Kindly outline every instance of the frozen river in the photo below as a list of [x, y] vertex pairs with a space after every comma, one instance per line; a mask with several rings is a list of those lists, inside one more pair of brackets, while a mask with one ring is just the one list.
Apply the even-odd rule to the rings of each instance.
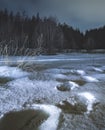
[[105, 54], [90, 54], [72, 53], [70, 54], [62, 54], [51, 56], [22, 57], [0, 57], [0, 130], [105, 130]]

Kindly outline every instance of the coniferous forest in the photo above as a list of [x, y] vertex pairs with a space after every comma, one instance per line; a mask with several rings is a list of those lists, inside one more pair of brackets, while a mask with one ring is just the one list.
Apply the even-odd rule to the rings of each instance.
[[13, 12], [9, 12], [6, 8], [3, 12], [3, 10], [0, 11], [0, 54], [6, 53], [9, 55], [26, 55], [27, 53], [30, 55], [38, 53], [47, 54], [54, 54], [57, 52], [61, 52], [65, 50], [76, 50], [74, 51], [82, 50], [86, 50], [101, 49], [105, 49], [105, 26], [95, 29], [89, 30], [84, 33], [80, 32], [80, 30], [78, 29], [74, 29], [69, 24], [68, 26], [65, 22], [64, 24], [59, 23], [55, 17], [40, 17], [39, 13], [31, 17], [28, 17], [25, 12], [22, 13], [18, 12], [14, 14]]

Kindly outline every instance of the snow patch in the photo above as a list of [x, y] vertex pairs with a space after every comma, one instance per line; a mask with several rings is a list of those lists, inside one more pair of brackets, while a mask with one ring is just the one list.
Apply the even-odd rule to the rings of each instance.
[[81, 75], [85, 75], [85, 71], [83, 70], [77, 70], [77, 73]]
[[91, 113], [89, 112], [93, 110], [93, 104], [95, 103], [96, 99], [94, 96], [95, 95], [90, 94], [92, 93], [86, 92], [82, 92], [84, 93], [79, 93], [78, 95], [83, 97], [86, 98], [87, 102], [86, 100], [87, 108], [87, 113]]
[[103, 70], [99, 68], [93, 67], [93, 71], [94, 70], [98, 72], [103, 72]]
[[79, 87], [80, 86], [76, 83], [72, 81], [69, 81], [70, 87], [71, 85], [71, 90], [72, 90]]
[[23, 78], [16, 79], [8, 83], [8, 88], [0, 88], [0, 113], [1, 111], [0, 115], [5, 114], [5, 113], [13, 110], [17, 110], [21, 109], [23, 105], [27, 102], [28, 104], [28, 102], [32, 102], [34, 98], [35, 99], [42, 99], [46, 98], [49, 99], [47, 98], [54, 100], [53, 98], [56, 98], [51, 96], [51, 93], [54, 93], [56, 96], [56, 93], [58, 92], [54, 91], [54, 87], [57, 86], [58, 82], [56, 81], [51, 80], [49, 81], [42, 81], [38, 80], [40, 81], [35, 80], [33, 81], [31, 80], [27, 77]]
[[83, 76], [83, 80], [84, 79], [88, 82], [98, 82], [99, 80], [93, 77], [89, 76]]
[[85, 71], [83, 70], [71, 70], [71, 73], [73, 73], [81, 75], [85, 75]]
[[34, 109], [42, 110], [49, 114], [49, 118], [44, 122], [42, 124], [39, 129], [42, 130], [56, 130], [58, 126], [59, 122], [59, 118], [60, 116], [61, 110], [55, 106], [51, 105], [37, 104], [33, 104], [31, 107]]
[[23, 71], [20, 69], [16, 67], [2, 66], [0, 66], [0, 77], [4, 77], [17, 78], [23, 77], [28, 75], [28, 73]]
[[68, 77], [62, 74], [57, 74], [53, 76], [55, 77], [54, 78], [64, 79], [68, 79]]

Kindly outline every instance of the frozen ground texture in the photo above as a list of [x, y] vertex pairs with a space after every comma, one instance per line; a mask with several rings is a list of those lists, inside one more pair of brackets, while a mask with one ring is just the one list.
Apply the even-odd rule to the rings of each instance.
[[104, 130], [105, 126], [105, 95], [105, 54], [83, 54], [71, 53], [73, 54], [50, 56], [26, 57], [8, 57], [8, 61], [8, 62], [4, 61], [7, 59], [1, 57], [0, 68], [0, 78], [4, 79], [7, 78], [12, 79], [0, 86], [0, 117], [2, 118], [5, 113], [12, 111], [18, 111], [28, 109], [33, 109], [37, 110], [38, 109], [43, 111], [49, 115], [48, 119], [43, 122], [39, 127], [40, 130], [75, 130], [86, 130]]

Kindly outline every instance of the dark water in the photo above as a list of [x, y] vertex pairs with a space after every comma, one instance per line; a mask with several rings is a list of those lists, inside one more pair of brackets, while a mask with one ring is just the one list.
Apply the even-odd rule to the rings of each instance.
[[32, 130], [36, 130], [40, 129], [38, 128], [42, 122], [48, 118], [48, 115], [42, 111], [36, 110], [38, 111], [32, 110], [22, 110], [24, 111], [12, 112], [5, 114], [3, 118], [1, 119], [0, 124], [0, 130], [30, 130], [28, 129]]
[[[99, 130], [105, 130], [105, 54], [80, 54], [72, 53], [74, 54], [51, 56], [41, 56], [34, 58], [28, 57], [24, 58], [23, 62], [20, 61], [23, 57], [19, 59], [19, 57], [9, 57], [10, 62], [6, 63], [6, 65], [2, 62], [0, 70], [0, 113], [1, 117], [0, 126], [0, 130], [35, 130], [39, 129], [44, 130]], [[47, 121], [48, 123], [42, 124]]]

